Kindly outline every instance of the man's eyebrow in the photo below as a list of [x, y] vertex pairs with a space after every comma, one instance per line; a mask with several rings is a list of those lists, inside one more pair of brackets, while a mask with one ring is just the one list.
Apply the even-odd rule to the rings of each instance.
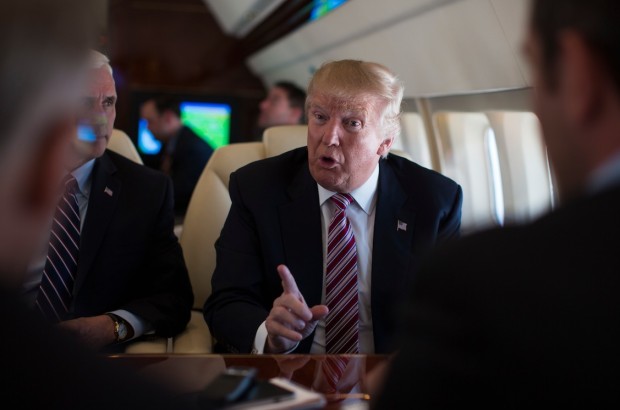
[[366, 110], [358, 109], [352, 109], [348, 110], [344, 110], [343, 113], [345, 116], [350, 117], [365, 117], [367, 113], [367, 111]]

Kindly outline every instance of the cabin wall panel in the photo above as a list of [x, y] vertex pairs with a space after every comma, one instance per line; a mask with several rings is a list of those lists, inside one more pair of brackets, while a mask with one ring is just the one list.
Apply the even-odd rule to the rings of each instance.
[[523, 44], [526, 38], [527, 25], [530, 0], [490, 0], [508, 42], [511, 48], [516, 61], [527, 85], [531, 85], [531, 78], [526, 59], [523, 50]]

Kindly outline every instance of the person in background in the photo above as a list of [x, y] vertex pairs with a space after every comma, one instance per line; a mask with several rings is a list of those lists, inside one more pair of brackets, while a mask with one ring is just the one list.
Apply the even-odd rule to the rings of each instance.
[[490, 231], [470, 236], [459, 243], [440, 250], [424, 264], [410, 294], [411, 304], [401, 325], [404, 348], [394, 358], [382, 391], [374, 407], [378, 409], [485, 408], [618, 408], [620, 404], [620, 351], [620, 273], [620, 236], [620, 87], [620, 10], [614, 0], [533, 0], [524, 50], [532, 69], [534, 108], [540, 120], [549, 157], [554, 170], [561, 202], [557, 209], [529, 225]]
[[25, 298], [49, 320], [74, 333], [79, 340], [96, 350], [108, 347], [112, 350], [125, 348], [122, 343], [153, 333], [162, 337], [170, 337], [182, 332], [189, 320], [193, 295], [181, 249], [173, 230], [172, 185], [169, 178], [160, 172], [147, 168], [106, 149], [114, 125], [116, 97], [115, 85], [108, 57], [93, 50], [86, 85], [83, 91], [79, 118], [92, 133], [88, 145], [93, 148], [87, 152], [73, 150], [66, 170], [65, 191], [53, 220], [50, 234], [40, 258], [36, 259], [24, 284]]
[[306, 98], [306, 94], [304, 90], [292, 82], [284, 81], [279, 81], [270, 88], [266, 97], [259, 103], [259, 115], [257, 125], [262, 139], [262, 132], [267, 128], [280, 125], [293, 125], [305, 123], [305, 111], [304, 106]]
[[23, 303], [21, 292], [22, 282], [29, 263], [36, 254], [59, 198], [59, 187], [71, 154], [76, 148], [87, 154], [94, 147], [77, 141], [75, 111], [87, 69], [88, 50], [94, 42], [97, 20], [92, 3], [81, 0], [21, 0], [0, 2], [0, 95], [0, 195], [0, 319], [2, 326], [0, 341], [0, 374], [2, 407], [17, 409], [180, 409], [186, 406], [165, 393], [165, 386], [156, 386], [141, 380], [130, 368], [121, 368], [99, 357], [79, 344], [61, 328], [50, 325]]
[[406, 284], [415, 276], [415, 267], [423, 254], [436, 244], [459, 236], [462, 198], [462, 190], [454, 181], [398, 156], [389, 155], [389, 150], [400, 129], [399, 117], [403, 86], [390, 70], [380, 64], [353, 60], [329, 62], [316, 72], [309, 86], [306, 108], [309, 119], [307, 145], [275, 157], [255, 162], [232, 173], [229, 186], [232, 205], [216, 245], [217, 263], [212, 279], [212, 292], [204, 307], [205, 319], [220, 348], [229, 352], [284, 353], [385, 353], [394, 350], [395, 317]]
[[185, 214], [194, 189], [202, 172], [213, 152], [213, 148], [202, 138], [197, 135], [191, 128], [183, 124], [181, 119], [180, 103], [173, 98], [164, 96], [158, 96], [143, 103], [141, 107], [141, 115], [147, 122], [147, 127], [154, 137], [162, 143], [161, 158], [159, 166], [160, 170], [171, 177], [174, 190], [174, 209], [178, 221], [182, 221]]

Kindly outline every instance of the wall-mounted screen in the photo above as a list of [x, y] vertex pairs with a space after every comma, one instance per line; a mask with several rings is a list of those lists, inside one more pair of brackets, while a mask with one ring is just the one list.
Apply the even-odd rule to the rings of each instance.
[[137, 89], [132, 91], [129, 121], [132, 126], [128, 128], [128, 133], [132, 138], [145, 165], [156, 169], [160, 167], [162, 144], [148, 131], [146, 121], [142, 118], [140, 113], [142, 105], [151, 98], [164, 97], [179, 103], [181, 121], [207, 142], [214, 150], [222, 146], [235, 142], [240, 142], [240, 108], [242, 104], [236, 96], [196, 92], [185, 90], [155, 89]]
[[324, 16], [330, 12], [344, 4], [348, 0], [314, 0], [313, 8], [311, 12], [310, 21], [316, 20]]

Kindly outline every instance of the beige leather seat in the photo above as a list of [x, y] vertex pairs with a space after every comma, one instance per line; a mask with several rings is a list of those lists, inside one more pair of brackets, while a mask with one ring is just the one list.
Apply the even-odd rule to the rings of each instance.
[[190, 322], [186, 330], [174, 339], [171, 351], [175, 353], [211, 353], [213, 341], [202, 314], [203, 305], [211, 292], [211, 276], [215, 268], [216, 255], [214, 245], [219, 235], [229, 211], [231, 204], [228, 188], [230, 174], [237, 169], [251, 162], [280, 154], [295, 148], [306, 145], [307, 126], [302, 125], [272, 127], [264, 131], [263, 142], [236, 143], [221, 147], [214, 152], [203, 172], [196, 186], [188, 207], [184, 222], [180, 240], [193, 289], [195, 301]]
[[108, 143], [107, 148], [139, 164], [144, 164], [134, 144], [128, 136], [124, 131], [118, 129], [114, 129], [111, 135]]
[[194, 304], [190, 322], [186, 330], [174, 339], [172, 352], [177, 353], [211, 353], [213, 341], [202, 314], [203, 305], [211, 292], [211, 276], [215, 266], [215, 251], [214, 244], [220, 233], [231, 204], [228, 192], [228, 185], [230, 173], [242, 166], [265, 157], [264, 145], [259, 142], [233, 144], [219, 148], [213, 154], [203, 172], [195, 188], [186, 213], [180, 240], [194, 293]]
[[240, 167], [260, 159], [279, 154], [306, 144], [306, 126], [287, 126], [266, 130], [264, 142], [235, 143], [219, 148], [212, 155], [195, 188], [186, 213], [180, 240], [192, 284], [195, 299], [191, 319], [186, 330], [174, 339], [172, 351], [176, 353], [211, 353], [213, 341], [202, 314], [204, 304], [211, 291], [211, 276], [215, 268], [215, 243], [227, 216], [231, 203], [228, 191], [229, 175]]
[[265, 157], [271, 157], [299, 147], [306, 146], [307, 142], [307, 125], [285, 125], [283, 126], [275, 126], [266, 129], [263, 134], [263, 143], [265, 147]]
[[180, 237], [180, 241], [194, 293], [194, 303], [189, 323], [183, 333], [167, 340], [162, 338], [154, 338], [129, 344], [125, 353], [171, 353], [204, 354], [211, 353], [213, 341], [202, 314], [202, 308], [211, 291], [210, 279], [215, 266], [215, 251], [214, 244], [220, 233], [231, 204], [228, 192], [228, 184], [230, 173], [242, 166], [265, 157], [264, 143], [258, 142], [233, 144], [219, 148], [214, 152], [197, 183], [186, 213]]

